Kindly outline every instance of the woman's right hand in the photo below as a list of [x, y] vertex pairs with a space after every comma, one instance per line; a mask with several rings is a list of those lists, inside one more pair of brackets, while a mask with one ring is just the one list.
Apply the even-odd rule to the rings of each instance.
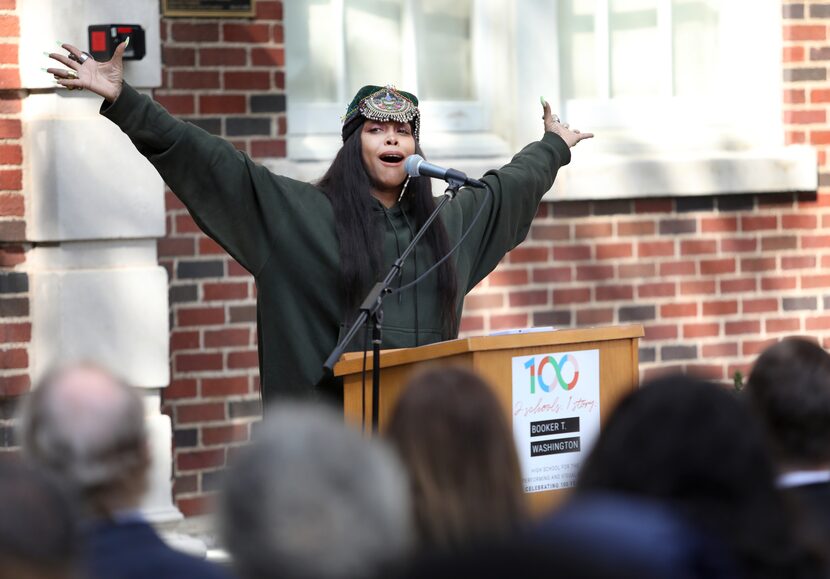
[[[128, 39], [117, 46], [111, 59], [106, 62], [98, 62], [75, 46], [68, 44], [61, 44], [62, 48], [68, 51], [70, 56], [50, 52], [49, 57], [69, 68], [48, 68], [47, 72], [54, 75], [57, 82], [71, 90], [76, 89], [87, 89], [111, 102], [116, 100], [122, 90], [123, 78], [123, 55], [128, 43]], [[86, 59], [81, 55], [87, 55]]]

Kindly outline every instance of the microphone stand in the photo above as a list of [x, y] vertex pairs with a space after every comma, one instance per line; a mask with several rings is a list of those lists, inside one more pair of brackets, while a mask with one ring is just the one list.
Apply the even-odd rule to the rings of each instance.
[[447, 187], [441, 200], [400, 256], [393, 264], [383, 280], [375, 284], [359, 307], [359, 314], [342, 339], [324, 362], [324, 376], [321, 382], [333, 374], [333, 368], [361, 327], [370, 320], [372, 325], [373, 367], [372, 372], [372, 430], [377, 433], [379, 419], [380, 347], [382, 342], [383, 298], [391, 292], [392, 283], [400, 275], [406, 259], [438, 215], [446, 203], [455, 197], [459, 188], [465, 184], [462, 180], [449, 178]]

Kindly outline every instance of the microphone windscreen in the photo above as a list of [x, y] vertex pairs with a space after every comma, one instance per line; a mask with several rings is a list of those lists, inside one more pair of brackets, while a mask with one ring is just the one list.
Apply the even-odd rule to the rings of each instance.
[[406, 158], [404, 165], [405, 170], [409, 176], [414, 177], [420, 176], [419, 169], [419, 165], [424, 159], [420, 155], [414, 154]]

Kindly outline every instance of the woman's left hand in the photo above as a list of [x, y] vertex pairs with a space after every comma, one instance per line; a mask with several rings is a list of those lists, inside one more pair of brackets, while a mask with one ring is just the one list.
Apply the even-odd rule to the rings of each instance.
[[554, 133], [560, 136], [566, 143], [569, 147], [573, 147], [582, 140], [594, 137], [593, 133], [584, 133], [576, 129], [571, 129], [567, 123], [561, 123], [559, 117], [552, 114], [550, 104], [546, 100], [543, 105], [544, 112], [542, 117], [544, 121], [545, 131]]

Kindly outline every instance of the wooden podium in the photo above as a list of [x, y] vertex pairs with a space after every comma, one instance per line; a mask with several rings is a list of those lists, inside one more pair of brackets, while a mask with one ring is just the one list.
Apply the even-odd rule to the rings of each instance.
[[[628, 326], [557, 330], [553, 331], [467, 338], [432, 344], [416, 348], [382, 351], [380, 359], [381, 373], [379, 409], [379, 429], [383, 429], [402, 389], [412, 375], [427, 368], [443, 365], [460, 366], [476, 372], [491, 384], [504, 409], [509, 424], [512, 424], [512, 358], [537, 354], [594, 350], [599, 350], [600, 417], [603, 422], [622, 397], [637, 388], [639, 382], [638, 359], [638, 341], [644, 334], [641, 324]], [[371, 380], [372, 352], [367, 354], [367, 369], [364, 393], [362, 372], [363, 352], [346, 354], [335, 367], [335, 375], [343, 377], [344, 397], [344, 413], [347, 421], [357, 424], [364, 423], [367, 432], [371, 431], [372, 402], [371, 397], [372, 384]], [[562, 491], [554, 490], [529, 494], [533, 511], [540, 511], [554, 504], [561, 496]]]

